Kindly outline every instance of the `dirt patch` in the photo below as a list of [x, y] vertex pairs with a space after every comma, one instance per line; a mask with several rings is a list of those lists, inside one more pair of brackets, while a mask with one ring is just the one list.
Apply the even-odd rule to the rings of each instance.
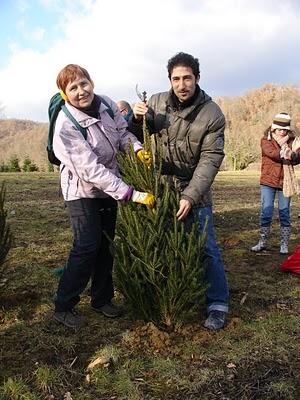
[[36, 291], [32, 289], [27, 289], [17, 293], [12, 293], [4, 296], [4, 295], [0, 296], [0, 303], [5, 310], [12, 308], [21, 304], [26, 304], [38, 301], [40, 297], [40, 294]]
[[191, 324], [182, 327], [173, 332], [167, 332], [160, 329], [152, 323], [143, 324], [142, 321], [139, 325], [127, 332], [123, 337], [123, 343], [130, 349], [134, 348], [134, 349], [142, 351], [148, 354], [153, 354], [179, 356], [185, 356], [186, 343], [204, 346], [210, 344], [214, 339], [214, 333], [207, 331], [198, 324]]

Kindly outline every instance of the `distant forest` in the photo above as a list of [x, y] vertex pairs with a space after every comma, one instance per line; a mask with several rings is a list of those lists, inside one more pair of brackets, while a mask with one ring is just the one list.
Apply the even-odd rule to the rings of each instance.
[[[225, 147], [226, 155], [222, 168], [228, 170], [240, 170], [257, 166], [260, 161], [260, 139], [264, 131], [270, 124], [274, 115], [280, 112], [288, 112], [292, 118], [292, 128], [300, 134], [300, 90], [295, 86], [282, 86], [267, 84], [260, 88], [249, 92], [242, 96], [216, 98], [215, 100], [220, 106], [226, 116]], [[0, 119], [0, 165], [7, 162], [13, 157], [17, 157], [21, 163], [27, 158], [37, 165], [40, 171], [48, 171], [48, 165], [46, 153], [47, 133], [48, 124], [26, 120], [6, 119]]]
[[290, 114], [292, 118], [292, 129], [298, 134], [300, 134], [300, 90], [295, 86], [280, 86], [268, 84], [261, 88], [247, 93], [245, 95], [236, 97], [223, 97], [216, 100], [225, 114], [226, 120], [225, 143], [226, 157], [224, 161], [223, 168], [229, 170], [241, 170], [251, 166], [251, 164], [260, 162], [261, 151], [260, 150], [260, 139], [263, 135], [264, 131], [269, 127], [273, 119], [274, 115], [280, 112], [286, 112]]

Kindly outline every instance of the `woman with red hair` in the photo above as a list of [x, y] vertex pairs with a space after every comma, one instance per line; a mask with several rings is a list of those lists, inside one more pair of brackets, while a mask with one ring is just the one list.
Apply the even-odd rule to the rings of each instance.
[[[120, 151], [126, 151], [130, 142], [141, 161], [149, 162], [148, 156], [135, 136], [127, 130], [127, 123], [120, 113], [116, 104], [107, 96], [99, 96], [94, 93], [94, 84], [87, 70], [75, 64], [70, 64], [61, 70], [57, 78], [57, 85], [65, 102], [66, 107], [81, 127], [85, 128], [87, 133], [86, 140], [63, 110], [59, 112], [55, 126], [53, 145], [55, 156], [61, 161], [60, 168], [61, 188], [70, 219], [74, 238], [71, 250], [58, 286], [55, 302], [54, 320], [70, 328], [81, 328], [86, 322], [74, 309], [75, 305], [79, 302], [81, 294], [91, 278], [91, 306], [93, 310], [111, 318], [119, 316], [120, 310], [112, 303], [113, 293], [112, 270], [113, 259], [109, 249], [110, 243], [114, 236], [117, 210], [117, 201], [133, 201], [153, 208], [155, 200], [153, 194], [137, 191], [127, 185], [120, 177], [116, 155]], [[108, 107], [114, 112], [114, 119], [109, 114]]]

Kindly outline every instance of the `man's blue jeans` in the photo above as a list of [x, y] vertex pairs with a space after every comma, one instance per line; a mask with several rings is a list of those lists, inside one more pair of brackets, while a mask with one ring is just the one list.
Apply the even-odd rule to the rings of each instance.
[[209, 285], [209, 286], [206, 292], [206, 297], [207, 311], [217, 310], [221, 311], [228, 312], [229, 293], [227, 281], [225, 274], [223, 262], [220, 251], [216, 242], [213, 223], [212, 206], [205, 207], [195, 207], [190, 213], [187, 218], [189, 219], [188, 223], [193, 222], [198, 222], [197, 232], [199, 236], [202, 233], [207, 220], [206, 232], [207, 238], [204, 250], [204, 257], [206, 269], [206, 279]]
[[280, 225], [283, 227], [288, 227], [291, 225], [290, 220], [290, 207], [291, 197], [285, 197], [282, 190], [263, 185], [261, 185], [261, 208], [260, 223], [261, 227], [268, 227], [271, 225], [273, 214], [274, 209], [274, 205], [276, 193], [278, 194], [278, 206]]
[[59, 312], [71, 309], [79, 302], [81, 294], [87, 285], [91, 277], [91, 303], [93, 307], [99, 308], [111, 300], [113, 296], [112, 272], [113, 258], [110, 251], [110, 239], [114, 238], [117, 208], [117, 202], [111, 198], [101, 199], [89, 199], [87, 198], [66, 202], [74, 237], [73, 242], [73, 246], [71, 250], [65, 267], [59, 283], [55, 303], [55, 310]]

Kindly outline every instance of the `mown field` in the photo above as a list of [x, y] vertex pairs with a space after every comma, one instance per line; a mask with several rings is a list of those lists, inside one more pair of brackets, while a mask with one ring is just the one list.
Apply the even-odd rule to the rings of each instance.
[[[259, 205], [259, 173], [235, 173], [223, 172], [218, 175], [213, 189], [215, 221], [218, 240], [222, 250], [231, 292], [231, 310], [225, 329], [217, 333], [207, 332], [202, 326], [205, 316], [202, 308], [175, 333], [160, 332], [153, 324], [133, 320], [126, 314], [118, 320], [110, 320], [90, 310], [88, 290], [83, 296], [78, 310], [87, 316], [89, 325], [77, 333], [52, 323], [52, 300], [58, 282], [53, 270], [63, 265], [71, 242], [71, 234], [62, 199], [58, 195], [58, 178], [56, 174], [0, 174], [0, 182], [6, 180], [8, 218], [14, 237], [14, 244], [0, 279], [0, 399], [85, 400], [89, 399], [110, 400], [174, 399], [187, 400], [233, 400], [270, 399], [295, 400], [300, 398], [300, 276], [279, 273], [279, 266], [285, 257], [279, 256], [279, 226], [276, 212], [269, 249], [261, 254], [253, 254], [248, 250], [257, 241]], [[293, 202], [293, 227], [290, 247], [291, 253], [300, 242], [299, 227], [300, 198]], [[94, 360], [100, 361], [96, 367], [87, 367]], [[117, 302], [122, 303], [122, 297], [116, 293]]]

